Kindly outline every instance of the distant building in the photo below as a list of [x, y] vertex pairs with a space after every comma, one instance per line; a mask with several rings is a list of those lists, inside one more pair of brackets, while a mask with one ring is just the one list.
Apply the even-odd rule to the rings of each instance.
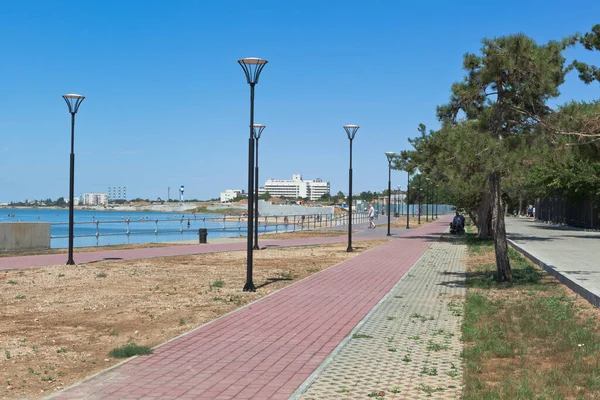
[[[80, 198], [76, 197], [74, 197], [74, 200], [73, 205], [76, 206], [80, 204]], [[69, 202], [69, 196], [65, 197], [63, 197], [66, 204], [70, 203]]]
[[228, 202], [233, 200], [239, 197], [246, 197], [247, 195], [243, 190], [235, 189], [228, 189], [224, 192], [220, 193], [220, 201], [223, 202]]
[[108, 190], [108, 198], [109, 202], [125, 201], [127, 196], [126, 195], [126, 188], [125, 186], [121, 187], [113, 186], [112, 189], [109, 185]]
[[330, 195], [330, 184], [318, 178], [311, 180], [303, 180], [302, 175], [298, 174], [294, 174], [291, 180], [270, 179], [265, 182], [264, 187], [264, 191], [269, 193], [272, 197], [301, 198], [307, 198], [310, 200], [318, 200], [324, 195]]
[[103, 205], [108, 204], [109, 198], [109, 194], [107, 193], [84, 193], [82, 194], [83, 200], [83, 205]]

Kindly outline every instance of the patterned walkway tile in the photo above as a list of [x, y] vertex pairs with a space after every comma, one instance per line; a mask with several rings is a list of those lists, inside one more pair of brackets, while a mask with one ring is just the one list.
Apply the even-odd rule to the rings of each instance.
[[465, 292], [465, 267], [461, 260], [465, 253], [465, 245], [442, 241], [434, 244], [408, 272], [333, 358], [300, 399], [306, 400], [349, 399], [419, 399], [423, 398], [458, 399], [461, 395], [462, 380], [460, 331], [462, 308]]
[[141, 399], [150, 398], [173, 399], [288, 399], [364, 317], [369, 313], [431, 245], [446, 227], [447, 222], [442, 219], [363, 253], [286, 288], [161, 346], [151, 355], [136, 358], [116, 368], [104, 372], [58, 394], [53, 398], [66, 399]]

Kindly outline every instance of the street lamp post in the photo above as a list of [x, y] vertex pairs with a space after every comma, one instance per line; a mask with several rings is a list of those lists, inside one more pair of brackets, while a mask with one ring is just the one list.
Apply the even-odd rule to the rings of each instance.
[[387, 158], [388, 162], [388, 203], [387, 212], [388, 216], [387, 227], [387, 236], [391, 236], [390, 228], [391, 226], [391, 164], [393, 159], [395, 155], [395, 153], [391, 152], [386, 152], [385, 154]]
[[401, 206], [401, 194], [400, 196], [401, 187], [399, 184], [396, 189], [396, 211], [397, 209], [396, 216], [398, 217], [400, 216], [402, 211]]
[[394, 187], [393, 196], [394, 205], [393, 206], [394, 213], [394, 217], [397, 217], [398, 216], [397, 201], [397, 187]]
[[392, 194], [393, 202], [393, 211], [394, 217], [397, 217], [397, 188], [395, 187], [394, 186]]
[[430, 203], [428, 203], [430, 200], [430, 190], [431, 186], [430, 182], [430, 178], [425, 178], [426, 180], [425, 196], [426, 216], [426, 222], [430, 222], [429, 221]]
[[395, 216], [398, 217], [401, 215], [400, 192], [401, 187], [398, 185], [396, 188], [396, 212]]
[[247, 82], [250, 86], [250, 126], [248, 165], [248, 202], [247, 225], [247, 279], [243, 291], [256, 291], [252, 278], [253, 258], [253, 249], [254, 195], [254, 130], [254, 90], [255, 86], [258, 82], [259, 77], [262, 70], [268, 61], [258, 58], [245, 58], [237, 61], [243, 69], [247, 79]]
[[421, 189], [420, 185], [421, 181], [421, 176], [419, 176], [418, 189], [417, 187], [418, 193], [418, 225], [420, 225], [421, 219]]
[[85, 98], [84, 96], [77, 94], [67, 94], [62, 96], [68, 106], [69, 112], [71, 115], [71, 141], [70, 164], [70, 178], [69, 201], [69, 229], [68, 252], [68, 256], [67, 265], [74, 265], [73, 253], [74, 231], [74, 170], [75, 166], [74, 143], [74, 137], [75, 115], [78, 111], [80, 104]]
[[348, 236], [348, 243], [347, 252], [353, 252], [352, 245], [352, 143], [356, 133], [359, 128], [359, 125], [345, 125], [344, 128], [347, 134], [350, 144], [350, 153], [349, 176], [349, 213]]
[[255, 214], [254, 215], [255, 219], [254, 224], [254, 243], [253, 250], [260, 250], [258, 242], [259, 215], [258, 205], [259, 173], [258, 160], [259, 140], [261, 136], [262, 132], [266, 126], [259, 124], [253, 124], [253, 134], [255, 141], [255, 145], [256, 151], [255, 158], [256, 162], [255, 169], [255, 194], [254, 198], [255, 202], [254, 207]]
[[439, 188], [439, 184], [436, 184], [435, 188], [435, 218], [438, 219], [438, 202]]
[[409, 203], [410, 195], [410, 173], [411, 172], [407, 171], [408, 176], [407, 185], [406, 201], [406, 205], [407, 209], [406, 210], [406, 229], [410, 229], [409, 223], [410, 213], [409, 206], [410, 208], [410, 201]]

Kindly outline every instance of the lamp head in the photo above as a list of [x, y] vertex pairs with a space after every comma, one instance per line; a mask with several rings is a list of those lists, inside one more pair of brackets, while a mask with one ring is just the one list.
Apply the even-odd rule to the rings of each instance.
[[255, 85], [258, 81], [261, 72], [264, 67], [269, 61], [262, 59], [254, 57], [250, 57], [248, 58], [241, 59], [237, 61], [243, 69], [245, 73], [247, 80], [248, 84]]
[[254, 124], [253, 127], [253, 134], [255, 139], [260, 139], [262, 132], [265, 129], [266, 125], [258, 124]]
[[81, 103], [85, 98], [86, 97], [78, 94], [66, 94], [62, 96], [68, 106], [70, 114], [76, 114]]
[[356, 133], [359, 128], [359, 126], [357, 125], [344, 125], [344, 128], [347, 134], [349, 139], [352, 140], [354, 139]]
[[396, 154], [393, 152], [386, 152], [385, 154], [387, 158], [388, 162], [392, 163], [390, 162], [394, 159], [393, 158]]

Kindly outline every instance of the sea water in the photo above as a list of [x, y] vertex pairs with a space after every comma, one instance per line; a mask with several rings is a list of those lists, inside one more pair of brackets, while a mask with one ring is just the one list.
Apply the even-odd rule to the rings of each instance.
[[[187, 212], [115, 211], [74, 210], [74, 247], [80, 247], [189, 240], [198, 240], [198, 230], [206, 227], [210, 238], [238, 237], [246, 234], [246, 222], [236, 217], [230, 217], [225, 221], [223, 216], [212, 214], [194, 214]], [[65, 208], [56, 209], [38, 208], [0, 208], [0, 223], [43, 222], [51, 223], [51, 248], [68, 248], [68, 232], [69, 210]]]

